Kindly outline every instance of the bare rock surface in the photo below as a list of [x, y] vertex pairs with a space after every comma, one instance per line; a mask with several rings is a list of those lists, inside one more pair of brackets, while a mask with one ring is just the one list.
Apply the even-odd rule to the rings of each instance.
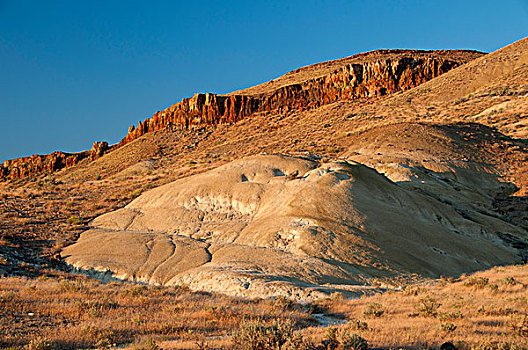
[[[389, 281], [399, 277], [454, 275], [499, 264], [521, 262], [517, 250], [505, 244], [500, 237], [506, 235], [525, 241], [525, 231], [492, 216], [471, 212], [472, 216], [463, 215], [450, 205], [406, 186], [396, 184], [372, 168], [352, 161], [322, 162], [316, 158], [273, 155], [260, 155], [237, 160], [207, 172], [184, 178], [146, 192], [123, 208], [97, 217], [76, 243], [64, 249], [63, 255], [68, 263], [80, 270], [111, 274], [114, 278], [164, 285], [187, 285], [196, 290], [216, 291], [234, 295], [258, 297], [281, 295], [297, 299], [312, 299], [332, 291], [355, 291], [353, 286], [364, 285], [376, 278]], [[470, 177], [471, 168], [463, 176]]]

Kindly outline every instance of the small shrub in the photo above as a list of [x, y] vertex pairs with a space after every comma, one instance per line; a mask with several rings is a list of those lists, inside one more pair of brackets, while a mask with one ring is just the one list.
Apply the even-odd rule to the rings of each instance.
[[517, 282], [514, 277], [510, 276], [508, 276], [504, 278], [504, 284], [509, 285], [515, 285]]
[[333, 350], [338, 348], [339, 344], [339, 342], [337, 338], [338, 332], [338, 331], [337, 327], [328, 327], [326, 331], [326, 337], [327, 338], [322, 341], [323, 348], [327, 350]]
[[51, 350], [55, 349], [55, 348], [54, 344], [50, 341], [44, 338], [40, 337], [37, 338], [33, 339], [32, 339], [27, 346], [27, 350]]
[[114, 331], [112, 330], [103, 330], [105, 331], [100, 331], [97, 335], [97, 339], [95, 343], [95, 346], [99, 348], [109, 348], [116, 345], [115, 342], [115, 338], [116, 336]]
[[107, 299], [100, 300], [102, 301], [96, 300], [86, 302], [81, 300], [74, 301], [74, 305], [79, 306], [79, 311], [82, 312], [87, 313], [94, 317], [100, 317], [108, 311], [118, 309], [119, 305], [117, 302], [111, 301]]
[[403, 291], [404, 296], [405, 295], [412, 296], [416, 296], [422, 292], [424, 291], [421, 288], [417, 287], [416, 288], [408, 285], [408, 287], [407, 285]]
[[66, 220], [69, 225], [81, 225], [83, 224], [83, 220], [80, 218], [76, 216], [72, 216]]
[[129, 200], [134, 199], [140, 196], [142, 192], [142, 190], [141, 189], [137, 189], [132, 192], [128, 193], [124, 198], [125, 200]]
[[498, 290], [498, 285], [496, 284], [491, 284], [487, 286], [494, 292], [497, 292]]
[[419, 315], [426, 317], [434, 317], [438, 314], [437, 310], [442, 305], [435, 300], [436, 299], [429, 297], [431, 296], [427, 296], [421, 299], [420, 298], [419, 303], [416, 307], [416, 311], [417, 311]]
[[134, 286], [129, 289], [125, 290], [123, 293], [130, 296], [135, 297], [140, 296], [145, 294], [148, 290], [147, 286], [143, 285], [139, 285], [141, 286]]
[[447, 332], [452, 332], [458, 327], [452, 323], [448, 322], [447, 323], [443, 323], [440, 325], [440, 329]]
[[439, 317], [440, 321], [444, 321], [456, 319], [461, 319], [464, 317], [462, 313], [459, 311], [454, 311], [456, 312], [448, 313], [443, 313], [439, 315]]
[[354, 320], [356, 319], [349, 321], [346, 326], [346, 328], [353, 330], [368, 330], [368, 325], [367, 323], [360, 320]]
[[513, 331], [515, 335], [523, 337], [528, 337], [528, 314], [525, 314], [521, 322], [518, 324], [512, 324]]
[[278, 296], [273, 300], [272, 300], [274, 308], [282, 310], [293, 310], [296, 308], [297, 304], [292, 300], [282, 296]]
[[247, 350], [259, 349], [264, 350], [281, 350], [285, 344], [292, 339], [294, 332], [293, 322], [289, 320], [285, 321], [276, 320], [270, 325], [264, 323], [260, 321], [246, 321], [242, 323], [238, 331], [233, 334], [233, 341], [239, 348]]
[[488, 278], [480, 277], [471, 277], [463, 284], [466, 286], [471, 287], [475, 287], [479, 289], [483, 288], [489, 283], [489, 279]]
[[61, 280], [58, 286], [59, 291], [62, 292], [76, 293], [77, 292], [87, 292], [88, 288], [86, 287], [82, 281], [78, 281], [74, 282], [67, 280]]
[[471, 347], [471, 349], [480, 350], [527, 350], [526, 346], [514, 344], [515, 343], [505, 342], [500, 342], [487, 340], [479, 343]]
[[152, 338], [148, 338], [148, 339], [142, 341], [135, 345], [133, 349], [136, 350], [161, 350], [161, 349]]
[[368, 343], [365, 339], [354, 333], [350, 333], [346, 331], [342, 331], [340, 335], [339, 341], [342, 349], [345, 350], [367, 350], [368, 348]]
[[299, 332], [295, 332], [291, 338], [282, 346], [282, 350], [308, 350], [315, 349], [314, 345], [309, 342], [306, 342], [303, 338], [301, 333]]
[[367, 317], [380, 317], [384, 312], [384, 310], [381, 304], [377, 303], [370, 303], [365, 309], [363, 312], [363, 315]]

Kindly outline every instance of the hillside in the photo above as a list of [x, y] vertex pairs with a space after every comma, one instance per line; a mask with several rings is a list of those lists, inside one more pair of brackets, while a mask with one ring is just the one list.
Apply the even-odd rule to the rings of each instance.
[[147, 133], [173, 126], [186, 129], [235, 122], [253, 115], [272, 113], [282, 114], [291, 109], [310, 109], [342, 99], [354, 99], [380, 96], [414, 87], [470, 60], [483, 54], [475, 51], [442, 50], [438, 51], [396, 50], [382, 50], [301, 68], [267, 84], [265, 88], [257, 87], [259, 94], [243, 92], [226, 95], [206, 94], [196, 94], [162, 111], [157, 112], [150, 118], [129, 127], [127, 135], [117, 144], [109, 147], [107, 142], [95, 142], [90, 152], [82, 152], [75, 154], [56, 152], [48, 156], [34, 156], [5, 161], [0, 168], [0, 176], [13, 179], [53, 172], [60, 169], [73, 166], [89, 156], [92, 161], [99, 157], [128, 143]]
[[[57, 154], [4, 162], [0, 192], [0, 274], [34, 277], [62, 269], [72, 280], [78, 271], [107, 282], [110, 290], [125, 280], [159, 286], [161, 292], [183, 287], [193, 300], [206, 293], [232, 308], [242, 298], [289, 298], [333, 314], [345, 314], [347, 319], [357, 319], [368, 302], [383, 304], [387, 320], [374, 318], [365, 332], [378, 347], [417, 346], [429, 335], [437, 347], [449, 333], [473, 344], [502, 340], [521, 345], [525, 338], [505, 332], [507, 316], [516, 330], [524, 329], [522, 304], [526, 297], [526, 265], [502, 270], [493, 266], [523, 264], [528, 258], [528, 39], [524, 39], [495, 52], [382, 50], [304, 67], [261, 85], [224, 95], [197, 94], [133, 126], [118, 145], [98, 143], [80, 155]], [[433, 332], [437, 318], [423, 319], [409, 316], [410, 305], [398, 306], [399, 293], [348, 302], [335, 295], [354, 297], [388, 290], [395, 291], [421, 283], [410, 297], [432, 295], [443, 303], [442, 312], [451, 314], [461, 296], [491, 304], [480, 312], [464, 308], [465, 320], [446, 316], [459, 330]], [[477, 275], [487, 276], [498, 287], [466, 285], [465, 273], [493, 269]], [[321, 330], [308, 330], [306, 316], [299, 316], [299, 327], [320, 340]], [[381, 322], [398, 322], [396, 329], [379, 332]], [[508, 284], [503, 271], [512, 271], [521, 283]], [[509, 297], [517, 309], [507, 314], [504, 297]], [[425, 337], [411, 337], [407, 322]], [[131, 340], [127, 334], [119, 333], [116, 338]], [[195, 342], [193, 335], [178, 335]], [[21, 285], [17, 278], [8, 283]]]

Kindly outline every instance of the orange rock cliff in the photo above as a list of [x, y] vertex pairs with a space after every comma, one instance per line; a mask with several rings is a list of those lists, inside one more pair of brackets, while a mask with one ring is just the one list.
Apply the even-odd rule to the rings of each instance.
[[[311, 109], [343, 99], [373, 98], [413, 88], [483, 54], [475, 51], [461, 50], [423, 51], [415, 50], [379, 50], [374, 52], [352, 56], [350, 63], [340, 60], [334, 62], [343, 61], [337, 68], [325, 74], [258, 93], [241, 92], [224, 95], [209, 93], [198, 93], [164, 110], [156, 112], [152, 117], [139, 122], [137, 126], [130, 126], [127, 135], [117, 144], [109, 147], [107, 142], [95, 142], [91, 150], [77, 153], [55, 152], [49, 155], [37, 155], [5, 161], [0, 167], [0, 177], [13, 179], [53, 172], [76, 164], [86, 158], [92, 161], [112, 150], [122, 146], [138, 138], [147, 133], [175, 125], [181, 128], [229, 123], [233, 123], [257, 113], [268, 112], [283, 113], [288, 110], [300, 110]], [[284, 76], [293, 75], [305, 69], [323, 64], [319, 64], [298, 69]], [[376, 55], [377, 59], [365, 59], [362, 63], [361, 58]]]

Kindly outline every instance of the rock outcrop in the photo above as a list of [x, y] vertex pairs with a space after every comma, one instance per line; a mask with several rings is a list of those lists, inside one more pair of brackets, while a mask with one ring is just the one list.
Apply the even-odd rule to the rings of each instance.
[[[130, 126], [127, 135], [117, 144], [109, 147], [107, 142], [95, 142], [91, 151], [72, 154], [57, 152], [50, 155], [38, 155], [6, 161], [0, 168], [0, 177], [13, 179], [37, 175], [43, 172], [50, 172], [74, 165], [88, 156], [92, 161], [112, 150], [122, 146], [150, 132], [173, 126], [187, 129], [200, 126], [233, 123], [257, 113], [284, 113], [290, 110], [300, 110], [311, 109], [343, 99], [372, 98], [410, 89], [442, 74], [483, 54], [475, 51], [448, 50], [434, 51], [404, 50], [379, 50], [369, 53], [361, 54], [340, 60], [321, 63], [307, 67], [300, 68], [284, 76], [286, 83], [275, 86], [276, 82], [266, 89], [259, 89], [259, 93], [250, 93], [245, 90], [235, 93], [224, 95], [209, 93], [199, 93], [155, 114], [151, 117], [139, 122], [137, 126]], [[302, 72], [307, 72], [305, 78]]]
[[47, 155], [33, 155], [29, 157], [24, 157], [11, 160], [6, 160], [0, 167], [0, 177], [5, 178], [14, 179], [39, 175], [45, 173], [51, 173], [66, 167], [70, 167], [76, 164], [90, 155], [90, 151], [85, 151], [77, 153], [67, 153], [58, 151]]
[[352, 99], [377, 97], [413, 88], [454, 68], [465, 62], [444, 57], [421, 57], [416, 53], [412, 55], [405, 55], [397, 58], [345, 65], [326, 75], [306, 80], [300, 83], [283, 86], [271, 92], [257, 95], [232, 94], [226, 95], [218, 95], [210, 93], [199, 93], [155, 114], [150, 118], [138, 123], [137, 127], [131, 126], [127, 135], [121, 141], [119, 145], [123, 145], [149, 132], [159, 130], [171, 125], [175, 125], [185, 128], [193, 126], [211, 125], [236, 122], [255, 113], [272, 112], [282, 113], [286, 110], [300, 110], [316, 108], [343, 99]]
[[99, 142], [95, 141], [90, 152], [90, 160], [94, 160], [104, 155], [107, 150], [108, 152], [109, 148], [108, 142], [104, 141]]

